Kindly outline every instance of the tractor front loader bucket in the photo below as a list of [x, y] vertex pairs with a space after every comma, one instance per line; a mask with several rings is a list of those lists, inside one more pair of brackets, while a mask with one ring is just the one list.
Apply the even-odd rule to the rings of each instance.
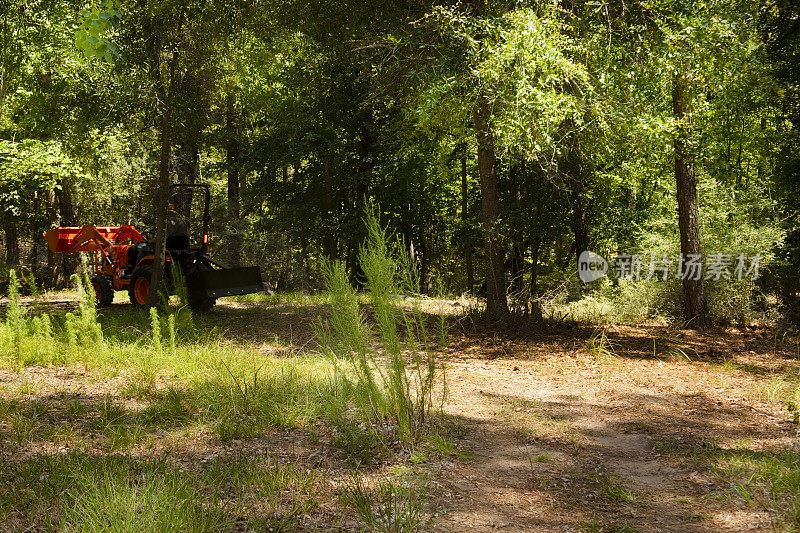
[[259, 267], [254, 267], [226, 268], [202, 271], [198, 270], [188, 274], [186, 281], [190, 299], [197, 301], [203, 299], [263, 292], [264, 288]]

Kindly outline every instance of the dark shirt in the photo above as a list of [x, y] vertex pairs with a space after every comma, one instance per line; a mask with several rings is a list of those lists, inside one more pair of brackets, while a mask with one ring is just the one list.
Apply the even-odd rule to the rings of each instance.
[[186, 221], [176, 213], [169, 213], [167, 219], [166, 233], [168, 237], [179, 236], [184, 236], [188, 237], [188, 227]]

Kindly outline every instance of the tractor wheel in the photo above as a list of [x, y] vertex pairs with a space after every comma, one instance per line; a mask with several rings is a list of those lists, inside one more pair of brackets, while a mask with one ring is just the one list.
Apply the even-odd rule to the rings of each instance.
[[111, 281], [107, 276], [96, 275], [91, 278], [91, 283], [95, 293], [97, 307], [106, 307], [112, 304], [114, 294], [114, 289]]
[[150, 265], [138, 267], [132, 275], [128, 291], [131, 303], [138, 307], [145, 307], [150, 293], [151, 280], [153, 271]]
[[212, 310], [216, 302], [216, 298], [204, 298], [202, 299], [190, 301], [190, 307], [193, 311], [202, 312], [208, 312]]

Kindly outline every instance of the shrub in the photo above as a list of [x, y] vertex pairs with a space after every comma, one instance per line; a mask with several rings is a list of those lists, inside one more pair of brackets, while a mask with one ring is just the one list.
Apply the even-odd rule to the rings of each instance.
[[[366, 210], [367, 239], [359, 250], [359, 260], [365, 275], [365, 285], [372, 310], [371, 323], [360, 308], [358, 293], [349, 282], [344, 263], [336, 261], [327, 263], [323, 271], [323, 277], [331, 298], [331, 316], [329, 322], [318, 329], [319, 340], [335, 363], [337, 386], [341, 400], [353, 407], [362, 423], [370, 427], [373, 433], [384, 435], [395, 429], [400, 439], [406, 441], [417, 439], [435, 408], [434, 385], [438, 365], [434, 352], [430, 350], [425, 316], [417, 308], [407, 311], [398, 307], [396, 294], [413, 289], [416, 277], [406, 269], [414, 267], [401, 246], [390, 247], [386, 229], [381, 226], [374, 205]], [[343, 422], [341, 415], [333, 414]]]

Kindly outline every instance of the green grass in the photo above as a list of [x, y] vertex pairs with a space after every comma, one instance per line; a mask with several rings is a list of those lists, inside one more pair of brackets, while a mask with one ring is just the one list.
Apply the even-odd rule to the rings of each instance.
[[[124, 384], [115, 391], [120, 396], [143, 400], [147, 405], [142, 412], [126, 412], [113, 402], [101, 404], [100, 413], [116, 409], [112, 416], [97, 418], [77, 430], [102, 433], [113, 449], [122, 449], [141, 442], [151, 433], [165, 424], [206, 424], [224, 440], [258, 436], [271, 427], [300, 427], [315, 419], [327, 419], [343, 430], [342, 443], [346, 449], [361, 448], [364, 455], [375, 447], [349, 428], [358, 427], [350, 409], [358, 400], [359, 388], [352, 385], [350, 370], [343, 370], [327, 356], [313, 353], [278, 359], [246, 346], [228, 342], [214, 329], [209, 331], [197, 326], [195, 319], [187, 308], [178, 305], [161, 312], [152, 309], [149, 313], [130, 308], [96, 311], [78, 279], [81, 302], [76, 312], [56, 315], [36, 315], [18, 304], [18, 298], [13, 297], [0, 330], [0, 365], [17, 369], [28, 365], [80, 367], [91, 374], [103, 377], [124, 376]], [[29, 407], [9, 414], [13, 435], [20, 442], [45, 439], [45, 429]], [[390, 382], [375, 382], [376, 394], [387, 394], [395, 403], [411, 401], [408, 395], [400, 397], [389, 389]], [[426, 409], [411, 416], [424, 416]], [[383, 372], [375, 366], [370, 372]]]
[[615, 345], [608, 338], [604, 330], [598, 330], [595, 331], [587, 342], [586, 352], [598, 361], [616, 361], [619, 359], [615, 351]]
[[340, 496], [342, 502], [355, 510], [361, 521], [370, 531], [385, 533], [410, 533], [423, 529], [429, 520], [426, 511], [426, 504], [428, 500], [428, 488], [426, 484], [420, 484], [414, 480], [397, 482], [392, 480], [381, 483], [372, 488], [367, 487], [359, 478], [355, 478]]
[[[436, 377], [444, 372], [432, 349], [426, 316], [416, 306], [409, 310], [398, 306], [396, 295], [411, 291], [416, 281], [408, 268], [402, 268], [410, 261], [402, 243], [389, 243], [386, 229], [380, 225], [377, 207], [370, 205], [365, 214], [368, 238], [359, 250], [359, 261], [365, 275], [365, 283], [371, 309], [371, 321], [361, 308], [359, 294], [351, 284], [345, 265], [340, 261], [328, 262], [323, 270], [323, 278], [331, 299], [331, 317], [317, 328], [319, 344], [336, 369], [336, 391], [345, 393], [363, 428], [385, 442], [399, 441], [411, 445], [430, 429], [445, 395], [436, 390]], [[339, 424], [344, 430], [343, 434], [364, 438], [345, 421]], [[446, 339], [444, 328], [439, 337]], [[333, 419], [342, 417], [333, 412]]]
[[298, 291], [291, 291], [289, 292], [277, 292], [273, 293], [261, 292], [238, 296], [226, 297], [225, 300], [241, 303], [255, 303], [273, 305], [321, 305], [330, 303], [330, 295], [326, 292], [322, 292], [310, 293]]
[[142, 531], [167, 532], [173, 531], [200, 532], [230, 531], [234, 522], [216, 509], [203, 507], [197, 503], [197, 496], [189, 485], [174, 476], [157, 475], [136, 484], [117, 478], [107, 473], [99, 479], [91, 478], [79, 480], [81, 492], [72, 506], [65, 513], [61, 529], [68, 532], [99, 532], [113, 531], [134, 533]]
[[[219, 359], [216, 350], [206, 355], [201, 347], [194, 352], [201, 357], [207, 355], [206, 364], [186, 365], [175, 373], [178, 383], [165, 388], [141, 390], [128, 384], [119, 392], [133, 394], [145, 404], [143, 408], [134, 410], [124, 406], [122, 401], [109, 396], [80, 401], [73, 397], [57, 395], [46, 400], [0, 400], [0, 421], [5, 421], [10, 428], [10, 436], [19, 444], [48, 439], [49, 434], [68, 424], [79, 435], [98, 437], [113, 450], [121, 450], [140, 443], [161, 431], [184, 426], [201, 425], [212, 428], [222, 440], [257, 436], [274, 427], [302, 427], [314, 420], [324, 418], [332, 408], [324, 403], [331, 397], [345, 398], [329, 389], [336, 383], [330, 379], [331, 370], [327, 363], [317, 358], [260, 360], [258, 370], [250, 370], [245, 359], [237, 359], [235, 354], [229, 358]], [[135, 369], [131, 376], [132, 383], [141, 383], [140, 374]]]
[[599, 488], [598, 493], [607, 500], [626, 503], [635, 501], [637, 496], [634, 491], [624, 486], [623, 481], [619, 476], [602, 468], [600, 468], [595, 475], [589, 476], [589, 480]]
[[587, 533], [637, 533], [641, 530], [627, 524], [624, 524], [620, 526], [613, 526], [607, 527], [603, 525], [595, 519], [581, 523], [581, 530]]
[[[91, 408], [100, 414], [82, 425], [85, 432], [99, 432], [110, 442], [112, 449], [123, 449], [142, 440], [163, 425], [198, 423], [214, 428], [222, 439], [258, 436], [270, 427], [296, 427], [335, 409], [319, 407], [324, 400], [349, 402], [348, 394], [329, 390], [338, 383], [332, 379], [333, 365], [322, 356], [309, 354], [293, 358], [273, 358], [246, 347], [225, 342], [216, 331], [202, 331], [186, 307], [178, 307], [159, 313], [154, 309], [148, 313], [132, 309], [112, 310], [98, 314], [85, 295], [77, 311], [55, 317], [48, 328], [42, 325], [42, 316], [33, 315], [12, 300], [5, 322], [0, 323], [0, 339], [9, 341], [0, 345], [0, 364], [13, 368], [31, 365], [47, 366], [55, 364], [82, 368], [100, 377], [124, 376], [124, 385], [114, 392], [122, 396], [141, 399], [148, 405], [140, 412], [129, 412], [109, 398]], [[35, 404], [15, 408], [12, 404], [0, 410], [0, 417], [11, 418], [13, 436], [20, 442], [46, 438], [46, 426], [36, 415]], [[82, 408], [72, 399], [72, 409]]]
[[[10, 465], [0, 471], [0, 478], [3, 496], [0, 500], [0, 518], [8, 529], [26, 530], [25, 523], [42, 529], [72, 532], [116, 531], [123, 532], [155, 531], [160, 532], [183, 531], [233, 531], [237, 524], [250, 525], [250, 529], [281, 529], [294, 522], [299, 511], [309, 509], [316, 504], [310, 495], [314, 480], [313, 475], [292, 465], [282, 465], [270, 460], [220, 459], [200, 464], [197, 470], [187, 471], [166, 459], [141, 460], [115, 455], [105, 456], [72, 453], [64, 455], [39, 455], [31, 459]], [[287, 493], [297, 496], [302, 505], [284, 500]]]
[[[79, 303], [75, 311], [46, 313], [45, 307], [23, 306], [14, 290], [0, 327], [0, 366], [24, 376], [31, 370], [46, 377], [44, 381], [22, 377], [17, 382], [0, 384], [0, 445], [29, 458], [0, 466], [0, 527], [11, 530], [114, 531], [206, 531], [251, 530], [278, 531], [294, 528], [301, 515], [316, 504], [312, 495], [315, 476], [302, 468], [230, 457], [192, 463], [190, 472], [175, 462], [175, 451], [207, 442], [217, 450], [230, 443], [264, 436], [279, 427], [319, 439], [319, 427], [355, 463], [388, 461], [399, 448], [416, 446], [427, 433], [432, 410], [433, 369], [427, 351], [425, 325], [416, 311], [400, 310], [389, 297], [379, 301], [378, 331], [392, 358], [373, 352], [367, 371], [372, 379], [371, 399], [381, 398], [380, 426], [373, 425], [372, 413], [365, 419], [364, 389], [359, 381], [359, 369], [326, 353], [304, 351], [281, 357], [226, 338], [208, 317], [196, 317], [175, 298], [169, 307], [145, 312], [126, 305], [96, 310], [84, 279], [75, 278]], [[415, 488], [402, 488], [380, 488], [375, 494], [376, 524], [400, 524], [402, 532], [420, 524], [422, 494]], [[325, 304], [334, 301], [336, 295], [254, 296], [243, 301], [294, 305]], [[433, 439], [419, 451], [456, 457], [460, 453], [446, 441]], [[65, 390], [53, 390], [50, 367], [60, 367], [77, 377], [65, 381]], [[367, 297], [353, 292], [356, 313], [360, 313]], [[78, 379], [87, 392], [68, 392]], [[411, 350], [411, 364], [405, 364], [403, 350]], [[372, 339], [365, 339], [364, 348], [372, 350]], [[70, 453], [39, 452], [56, 448]]]
[[728, 483], [728, 493], [745, 505], [756, 502], [772, 510], [778, 517], [777, 525], [779, 530], [795, 531], [800, 530], [800, 453], [786, 451], [781, 453], [757, 452], [745, 449], [732, 449], [730, 450], [717, 450], [709, 459], [716, 475]]
[[441, 458], [450, 458], [468, 461], [475, 460], [475, 454], [471, 452], [461, 450], [453, 443], [452, 439], [438, 433], [431, 433], [424, 438], [424, 448], [428, 453]]
[[724, 488], [719, 491], [720, 496], [737, 502], [742, 507], [752, 506], [758, 509], [768, 509], [771, 515], [775, 517], [775, 529], [779, 531], [800, 531], [800, 453], [788, 450], [779, 452], [763, 451], [755, 451], [748, 448], [748, 439], [743, 439], [729, 447], [723, 447], [711, 442], [697, 442], [689, 444], [659, 443], [658, 448], [670, 454], [688, 457], [692, 462], [694, 468], [708, 470], [720, 481]]

